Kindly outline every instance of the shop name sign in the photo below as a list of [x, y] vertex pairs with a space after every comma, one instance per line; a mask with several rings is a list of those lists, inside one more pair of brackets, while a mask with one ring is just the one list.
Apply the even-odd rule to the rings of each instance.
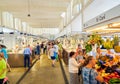
[[86, 28], [93, 26], [105, 21], [112, 19], [116, 17], [119, 17], [120, 15], [120, 5], [117, 6], [109, 10], [94, 18], [83, 24], [83, 27]]
[[104, 13], [103, 15], [96, 17], [96, 22], [99, 22], [106, 19], [104, 18], [106, 17]]

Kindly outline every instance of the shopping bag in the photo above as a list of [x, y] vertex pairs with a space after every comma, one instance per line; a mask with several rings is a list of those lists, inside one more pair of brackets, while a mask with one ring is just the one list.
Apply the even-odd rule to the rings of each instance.
[[3, 84], [9, 84], [10, 83], [8, 79], [8, 77], [5, 77], [3, 81]]
[[55, 51], [54, 53], [55, 59], [58, 60], [58, 55]]
[[56, 58], [57, 61], [58, 59], [58, 55], [57, 53], [55, 58]]

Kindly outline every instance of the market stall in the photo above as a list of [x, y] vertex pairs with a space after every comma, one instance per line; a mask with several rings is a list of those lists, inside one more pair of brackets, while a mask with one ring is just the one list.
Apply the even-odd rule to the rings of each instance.
[[96, 69], [101, 75], [104, 79], [104, 81], [110, 84], [119, 84], [120, 82], [120, 55], [118, 54], [107, 54], [105, 55], [100, 57], [97, 61], [96, 68], [95, 66]]
[[[105, 82], [109, 84], [119, 84], [120, 82], [120, 58], [119, 43], [119, 39], [118, 35], [114, 35], [113, 34], [112, 39], [108, 38], [102, 39], [102, 38], [100, 34], [94, 34], [96, 33], [92, 34], [89, 37], [88, 41], [86, 43], [86, 50], [88, 54], [93, 56], [95, 55], [96, 61], [96, 65], [95, 68], [104, 79]], [[93, 52], [97, 53], [96, 52], [98, 51], [96, 51], [97, 47], [98, 47], [102, 48], [100, 50], [99, 58], [96, 57], [96, 54], [93, 53]], [[89, 53], [92, 52], [92, 53], [93, 54]]]
[[[8, 61], [8, 62], [11, 67], [23, 67], [24, 65], [24, 56], [22, 52], [23, 51], [22, 49], [19, 53], [17, 52], [18, 53], [14, 52], [8, 52], [8, 58], [9, 56]], [[34, 50], [32, 50], [33, 54], [32, 52], [31, 59], [32, 59], [31, 62], [35, 59]]]
[[62, 48], [63, 46], [62, 53], [62, 58], [65, 64], [68, 65], [69, 56], [69, 52], [74, 51], [76, 52], [76, 49], [79, 43], [81, 45], [84, 50], [85, 43], [84, 45], [84, 41], [88, 38], [86, 36], [88, 35], [84, 34], [74, 34], [71, 36], [72, 35], [66, 36], [62, 36], [58, 38], [57, 37], [57, 42], [58, 40], [61, 44], [62, 42]]

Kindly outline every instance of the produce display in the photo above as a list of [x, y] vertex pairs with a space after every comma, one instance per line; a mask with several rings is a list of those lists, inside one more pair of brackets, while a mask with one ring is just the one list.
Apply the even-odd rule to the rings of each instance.
[[120, 84], [120, 79], [113, 78], [109, 80], [109, 84]]
[[104, 78], [105, 82], [107, 82], [109, 84], [120, 84], [120, 62], [119, 61], [120, 57], [116, 55], [104, 55], [106, 56], [101, 56], [97, 61], [97, 63], [95, 67], [98, 72], [100, 72], [101, 76]]
[[114, 35], [114, 40], [113, 38], [114, 44], [114, 46], [118, 46], [119, 44], [119, 39], [118, 35]]
[[120, 53], [120, 46], [115, 46], [114, 48], [115, 52]]
[[[92, 51], [94, 51], [96, 54], [96, 48], [99, 47], [102, 49], [102, 52], [100, 56], [99, 55], [99, 59], [97, 59], [97, 64], [96, 62], [95, 68], [99, 74], [103, 77], [105, 82], [107, 83], [105, 84], [120, 84], [120, 54], [119, 56], [120, 50], [120, 46], [118, 45], [119, 43], [119, 37], [116, 35], [114, 35], [114, 38], [110, 39], [112, 38], [104, 38], [104, 36], [102, 37], [98, 34], [94, 33], [90, 35], [89, 36], [88, 40], [84, 40], [86, 41], [81, 44], [85, 43], [83, 44], [85, 44], [86, 53], [88, 53]], [[81, 42], [79, 41], [74, 37], [70, 39], [69, 37], [69, 40], [67, 39], [64, 40], [63, 43], [66, 49], [64, 49], [62, 54], [63, 58], [63, 60], [67, 66], [68, 64], [68, 55], [69, 51], [76, 51], [76, 47], [78, 43], [79, 44], [78, 42]]]
[[90, 35], [88, 41], [86, 43], [86, 47], [85, 45], [86, 52], [90, 52], [92, 50], [92, 46], [96, 44], [99, 46], [103, 44], [104, 40], [102, 39], [100, 35], [93, 33], [95, 34]]
[[112, 49], [114, 45], [114, 41], [113, 40], [111, 41], [108, 37], [105, 42], [103, 44], [104, 48], [108, 49]]

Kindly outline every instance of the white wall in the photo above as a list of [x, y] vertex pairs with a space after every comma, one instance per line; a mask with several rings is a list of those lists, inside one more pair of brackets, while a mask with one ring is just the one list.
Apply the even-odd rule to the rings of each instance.
[[6, 45], [8, 49], [10, 49], [14, 47], [15, 47], [16, 41], [15, 35], [13, 34], [4, 34], [4, 45]]
[[57, 28], [32, 28], [33, 33], [32, 31], [32, 33], [35, 35], [48, 34], [54, 34], [54, 35], [59, 33], [59, 29]]
[[4, 31], [3, 30], [3, 29], [0, 25], [0, 32]]
[[2, 14], [0, 10], [0, 25], [2, 25], [1, 20], [2, 22]]
[[76, 18], [68, 25], [59, 33], [59, 36], [68, 35], [72, 33], [73, 32], [82, 32], [82, 21], [81, 23], [82, 19], [80, 14], [77, 18]]
[[71, 24], [69, 24], [66, 28], [66, 35], [69, 35], [71, 32]]
[[8, 33], [10, 32], [14, 32], [14, 30], [6, 28], [3, 28], [3, 32]]
[[82, 31], [82, 24], [81, 15], [80, 15], [72, 21], [71, 26], [72, 27], [71, 31], [73, 32], [76, 31], [74, 32], [78, 31]]
[[120, 0], [95, 0], [84, 10], [83, 15], [84, 13], [84, 22], [83, 20], [84, 23], [93, 18], [108, 10], [118, 5], [120, 5]]

